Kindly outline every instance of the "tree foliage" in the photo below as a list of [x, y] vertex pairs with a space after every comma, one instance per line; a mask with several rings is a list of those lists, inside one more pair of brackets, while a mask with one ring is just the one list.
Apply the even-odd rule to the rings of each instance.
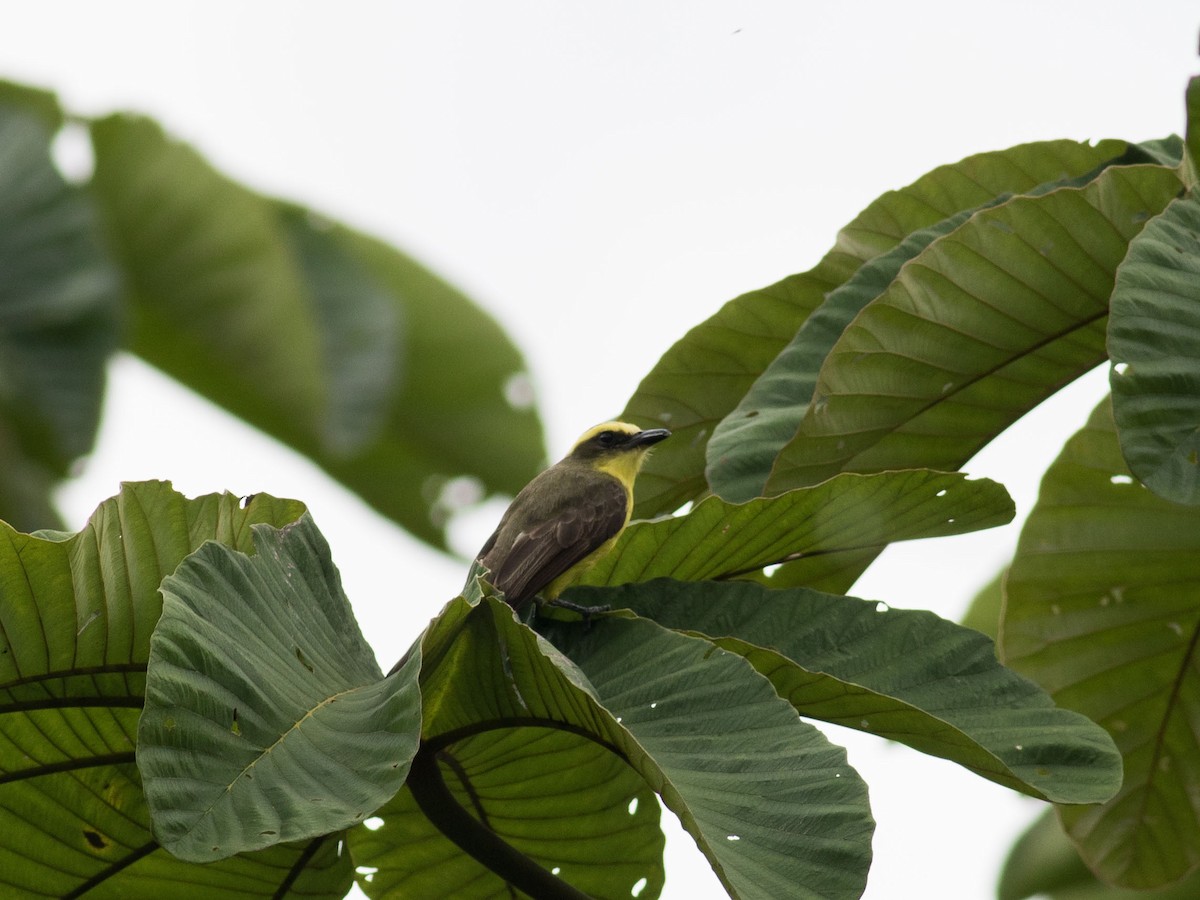
[[[441, 489], [454, 479], [471, 478], [487, 493], [514, 494], [536, 472], [543, 458], [541, 428], [533, 409], [515, 407], [505, 396], [525, 374], [521, 355], [492, 319], [449, 285], [399, 251], [301, 206], [261, 195], [218, 172], [197, 153], [142, 116], [123, 114], [68, 122], [52, 94], [0, 83], [0, 361], [0, 517], [27, 530], [56, 525], [48, 493], [95, 441], [107, 359], [119, 349], [136, 354], [178, 381], [306, 455], [384, 514], [427, 542], [443, 547], [448, 509]], [[83, 129], [94, 155], [94, 172], [81, 184], [68, 183], [52, 162], [53, 139], [65, 128]], [[485, 452], [470, 437], [480, 427], [496, 435]]]
[[[1196, 643], [1200, 630], [1195, 377], [1199, 80], [1189, 86], [1189, 135], [1147, 143], [1050, 141], [967, 158], [880, 198], [851, 223], [816, 269], [737, 298], [670, 348], [628, 403], [625, 417], [674, 429], [638, 485], [636, 521], [566, 598], [613, 609], [587, 621], [559, 609], [517, 619], [478, 568], [386, 677], [358, 629], [324, 539], [300, 504], [266, 497], [184, 499], [162, 483], [129, 485], [76, 535], [0, 528], [0, 884], [30, 895], [147, 897], [201, 890], [223, 896], [343, 896], [353, 878], [372, 897], [657, 897], [664, 881], [658, 801], [681, 820], [731, 897], [855, 898], [865, 889], [873, 825], [865, 783], [810, 718], [850, 726], [956, 762], [991, 780], [1052, 803], [1066, 833], [1046, 819], [1014, 849], [1001, 894], [1121, 897], [1123, 889], [1183, 885], [1198, 865]], [[31, 256], [20, 283], [0, 295], [35, 343], [82, 366], [71, 379], [34, 367], [0, 401], [3, 446], [50, 485], [95, 430], [97, 372], [118, 341], [303, 451], [418, 533], [437, 541], [429, 481], [466, 471], [499, 490], [528, 474], [531, 443], [489, 462], [456, 455], [470, 429], [508, 435], [533, 419], [501, 401], [520, 360], [480, 312], [412, 262], [374, 240], [233, 184], [145, 119], [123, 116], [90, 122], [97, 170], [87, 187], [66, 185], [48, 162], [48, 136], [62, 118], [51, 95], [8, 87], [0, 109], [32, 194], [1, 179], [0, 241], [38, 241], [79, 265], [77, 280]], [[958, 533], [1009, 522], [1014, 508], [1002, 486], [957, 471], [981, 447], [1062, 385], [1108, 360], [1114, 391], [1052, 465], [1008, 572], [985, 590], [970, 620], [999, 639], [934, 616], [844, 595], [888, 542]], [[443, 385], [449, 351], [479, 356], [454, 395]], [[412, 409], [442, 425], [435, 435], [410, 430]], [[386, 496], [369, 492], [387, 466], [401, 470]], [[442, 315], [462, 318], [452, 340], [438, 335]], [[46, 216], [41, 231], [11, 223], [9, 216]], [[55, 392], [76, 402], [52, 413]]]

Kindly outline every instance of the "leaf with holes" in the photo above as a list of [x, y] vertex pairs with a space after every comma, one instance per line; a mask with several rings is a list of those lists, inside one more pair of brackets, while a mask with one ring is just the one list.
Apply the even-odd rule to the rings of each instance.
[[510, 608], [490, 596], [473, 608], [460, 597], [434, 622], [424, 639], [425, 737], [413, 770], [424, 775], [350, 838], [367, 894], [483, 898], [511, 896], [510, 887], [538, 893], [524, 878], [560, 877], [591, 897], [656, 897], [662, 887], [661, 838], [653, 786], [684, 823], [733, 897], [778, 897], [781, 884], [800, 897], [858, 897], [866, 876], [871, 825], [865, 790], [841, 752], [799, 718], [745, 662], [700, 640], [676, 634], [645, 620], [607, 618], [587, 628], [544, 622], [554, 647], [515, 620]]
[[874, 555], [888, 542], [957, 534], [1008, 523], [1014, 515], [1013, 503], [1003, 486], [986, 479], [970, 480], [962, 474], [914, 470], [863, 475], [844, 474], [816, 486], [734, 505], [712, 496], [703, 500], [684, 516], [632, 523], [619, 538], [614, 550], [581, 576], [579, 584], [608, 585], [667, 577], [682, 581], [762, 576], [763, 567], [785, 564], [764, 582], [779, 587], [803, 584], [829, 589], [846, 589], [858, 575], [863, 554]]
[[998, 663], [992, 642], [982, 635], [923, 610], [897, 610], [884, 604], [803, 589], [769, 590], [755, 584], [686, 583], [660, 580], [610, 589], [590, 589], [573, 595], [578, 602], [626, 607], [669, 628], [699, 635], [748, 660], [801, 715], [878, 735], [955, 762], [992, 781], [1039, 798], [1066, 803], [1095, 803], [1111, 797], [1120, 784], [1120, 759], [1108, 734], [1082, 715], [1055, 707], [1044, 690]]
[[[440, 799], [420, 806], [411, 787], [406, 787], [365, 825], [350, 832], [350, 844], [362, 889], [370, 896], [485, 898], [513, 896], [508, 886], [524, 877], [552, 876], [596, 897], [657, 896], [663, 883], [662, 838], [655, 795], [610, 741], [621, 730], [587, 692], [555, 663], [561, 655], [514, 619], [510, 607], [493, 599], [457, 599], [432, 623], [422, 639], [423, 743], [411, 777], [427, 789], [441, 784]], [[469, 828], [464, 836], [442, 820], [448, 810], [466, 811], [488, 831]], [[514, 873], [495, 862], [497, 856], [521, 855]], [[496, 852], [496, 838], [509, 846]]]
[[1194, 802], [1194, 785], [1200, 781], [1200, 740], [1193, 725], [1200, 717], [1200, 682], [1195, 665], [1200, 625], [1200, 509], [1164, 501], [1140, 485], [1127, 470], [1120, 452], [1108, 401], [1104, 401], [1069, 442], [1043, 479], [1038, 501], [1025, 524], [1005, 586], [1005, 610], [1001, 629], [1003, 654], [1008, 664], [1040, 683], [1061, 706], [1083, 712], [1110, 732], [1124, 758], [1124, 784], [1116, 797], [1101, 806], [1061, 810], [1062, 821], [1090, 867], [1105, 881], [1142, 890], [1171, 884], [1200, 866], [1200, 818]]
[[284, 525], [303, 513], [303, 505], [261, 494], [244, 503], [229, 494], [188, 500], [163, 483], [126, 484], [119, 496], [103, 503], [79, 534], [23, 535], [0, 523], [0, 803], [0, 893], [16, 896], [111, 896], [140, 900], [200, 891], [214, 896], [269, 897], [287, 888], [316, 897], [343, 897], [352, 875], [335, 837], [287, 845], [201, 867], [182, 862], [165, 852], [154, 838], [134, 754], [138, 717], [142, 707], [150, 638], [161, 612], [160, 581], [207, 539], [249, 550], [252, 523]]
[[797, 718], [794, 710], [742, 658], [704, 640], [674, 632], [645, 619], [608, 616], [588, 624], [546, 621], [541, 629], [587, 676], [599, 699], [629, 735], [615, 742], [657, 787], [665, 805], [677, 814], [732, 897], [744, 900], [858, 898], [865, 887], [873, 828], [865, 787], [840, 747], [830, 744], [819, 731]]

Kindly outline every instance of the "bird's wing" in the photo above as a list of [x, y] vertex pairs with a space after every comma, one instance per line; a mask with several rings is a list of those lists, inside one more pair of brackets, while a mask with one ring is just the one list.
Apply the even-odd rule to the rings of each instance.
[[493, 538], [497, 558], [491, 559], [487, 552], [481, 553], [481, 562], [492, 570], [493, 582], [510, 604], [517, 606], [537, 593], [620, 531], [626, 523], [627, 491], [619, 481], [607, 478], [597, 484], [591, 484], [586, 494], [574, 498], [539, 524], [514, 536], [510, 547], [505, 548]]

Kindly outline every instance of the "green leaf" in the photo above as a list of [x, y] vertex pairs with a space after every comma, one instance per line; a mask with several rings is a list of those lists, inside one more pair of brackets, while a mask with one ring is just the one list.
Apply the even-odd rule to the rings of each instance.
[[1024, 900], [1035, 895], [1043, 894], [1054, 897], [1063, 889], [1076, 889], [1084, 885], [1090, 885], [1102, 891], [1111, 889], [1099, 885], [1063, 832], [1052, 809], [1042, 815], [1017, 839], [1003, 867], [997, 891], [998, 900]]
[[1114, 414], [1125, 460], [1139, 480], [1164, 499], [1195, 505], [1200, 504], [1200, 199], [1192, 194], [1174, 201], [1136, 237], [1118, 271], [1108, 326], [1108, 352], [1113, 364], [1110, 376]]
[[717, 645], [747, 659], [800, 714], [898, 741], [928, 754], [952, 760], [990, 780], [1036, 797], [1067, 803], [1094, 803], [1111, 797], [1120, 785], [1120, 759], [1108, 734], [1082, 715], [1055, 707], [1044, 690], [999, 664], [990, 639], [926, 611], [893, 610], [884, 604], [800, 589], [774, 591], [752, 584], [685, 583], [661, 580], [607, 590], [592, 589], [571, 595], [576, 601], [626, 607], [666, 627], [704, 636]]
[[640, 519], [671, 512], [708, 491], [704, 476], [706, 441], [719, 421], [735, 406], [750, 385], [827, 293], [847, 277], [859, 263], [832, 252], [809, 273], [790, 276], [773, 285], [737, 297], [674, 344], [644, 378], [620, 415], [623, 420], [670, 427], [673, 439], [656, 446], [637, 479], [634, 515]]
[[1145, 141], [1133, 146], [1140, 148], [1148, 157], [1147, 161], [1170, 167], [1179, 167], [1185, 154], [1185, 141], [1177, 135], [1170, 135], [1164, 138]]
[[[619, 738], [631, 746], [627, 736], [586, 690], [566, 675], [573, 669], [555, 649], [513, 618], [512, 608], [490, 597], [473, 605], [459, 597], [435, 620], [422, 638], [423, 754], [433, 758], [432, 771], [422, 770], [422, 782], [445, 781], [441, 807], [465, 810], [523, 857], [524, 865], [553, 873], [593, 897], [627, 897], [641, 883], [640, 897], [657, 897], [663, 884], [662, 837], [655, 794], [613, 743]], [[408, 786], [362, 826], [350, 832], [349, 842], [362, 889], [370, 896], [484, 898], [513, 896], [504, 879], [458, 847], [418, 805]]]
[[[482, 493], [515, 493], [537, 470], [543, 458], [537, 415], [508, 401], [523, 377], [523, 360], [495, 323], [456, 291], [397, 251], [297, 207], [267, 199], [225, 178], [190, 148], [171, 140], [150, 120], [114, 115], [91, 125], [97, 165], [92, 187], [103, 209], [112, 242], [128, 274], [132, 350], [237, 415], [307, 455], [375, 507], [426, 541], [444, 546], [443, 528], [452, 509], [439, 496], [453, 478], [474, 479]], [[493, 435], [485, 447], [476, 439], [479, 432]]]
[[1036, 895], [1048, 897], [1052, 900], [1168, 900], [1192, 900], [1200, 894], [1200, 877], [1194, 875], [1168, 889], [1151, 893], [1110, 886], [1102, 883], [1090, 872], [1060, 827], [1053, 810], [1048, 810], [1017, 840], [1004, 865], [997, 893], [998, 900], [1025, 900]]
[[609, 585], [668, 577], [684, 582], [760, 575], [763, 567], [786, 563], [766, 581], [773, 586], [838, 582], [848, 587], [860, 572], [855, 565], [865, 550], [873, 554], [891, 541], [950, 535], [1005, 524], [1013, 518], [1014, 506], [1004, 487], [987, 479], [969, 480], [964, 474], [912, 470], [868, 475], [844, 474], [816, 486], [734, 505], [713, 496], [703, 500], [684, 516], [631, 523], [610, 552], [580, 578], [580, 584]]
[[41, 122], [46, 132], [52, 134], [60, 129], [64, 122], [64, 114], [57, 96], [54, 92], [6, 80], [0, 78], [0, 106], [15, 107], [33, 115]]
[[[425, 732], [419, 759], [436, 759], [434, 780], [446, 782], [451, 806], [470, 810], [469, 824], [454, 839], [486, 860], [503, 853], [487, 843], [497, 836], [518, 853], [595, 897], [657, 897], [662, 885], [661, 848], [653, 786], [684, 823], [733, 896], [749, 898], [788, 896], [858, 897], [866, 877], [871, 826], [864, 788], [841, 752], [799, 718], [745, 662], [700, 640], [671, 633], [646, 620], [596, 619], [589, 628], [545, 621], [547, 632], [572, 659], [518, 622], [505, 604], [489, 596], [474, 607], [460, 597], [432, 624], [423, 641]], [[363, 827], [351, 832], [350, 845], [363, 889], [373, 896], [440, 897], [511, 897], [504, 880], [461, 851], [430, 824], [428, 798], [421, 816], [410, 787]]]
[[635, 516], [643, 518], [671, 512], [708, 491], [704, 476], [706, 442], [719, 422], [739, 403], [753, 383], [790, 340], [827, 293], [846, 281], [861, 264], [897, 246], [908, 234], [934, 224], [963, 209], [975, 207], [1007, 191], [1022, 190], [1056, 178], [1081, 174], [1129, 149], [1125, 141], [1103, 141], [1092, 147], [1067, 140], [980, 154], [934, 170], [912, 184], [880, 196], [840, 232], [835, 246], [814, 269], [736, 298], [673, 345], [643, 381], [621, 415], [624, 419], [670, 426], [675, 438], [657, 447], [638, 480]]
[[3, 463], [0, 473], [0, 520], [11, 522], [17, 527], [32, 530], [60, 523], [60, 516], [53, 504], [53, 493], [58, 480], [54, 471], [27, 455], [15, 434], [0, 422], [0, 459]]
[[308, 290], [317, 329], [320, 335], [330, 404], [319, 422], [319, 445], [333, 458], [354, 457], [385, 428], [388, 399], [395, 392], [402, 367], [402, 309], [395, 304], [385, 284], [363, 265], [335, 234], [336, 226], [291, 203], [277, 203], [278, 226]]
[[[397, 250], [366, 235], [334, 225], [328, 235], [378, 280], [400, 306], [405, 336], [400, 381], [388, 407], [386, 426], [377, 440], [352, 459], [330, 459], [322, 463], [331, 473], [420, 536], [420, 527], [437, 529], [438, 539], [454, 507], [455, 491], [448, 491], [449, 500], [444, 499], [440, 490], [461, 477], [479, 484], [481, 495], [497, 492], [514, 495], [542, 468], [545, 453], [541, 425], [531, 400], [532, 392], [522, 357], [498, 325], [457, 290]], [[415, 508], [424, 518], [409, 526], [400, 515], [412, 516]], [[417, 499], [426, 499], [427, 510]]]
[[151, 643], [145, 707], [139, 727], [137, 757], [158, 840], [174, 855], [193, 862], [206, 862], [284, 842], [312, 838], [350, 827], [392, 797], [404, 783], [420, 734], [419, 653], [385, 681], [354, 618], [324, 540], [308, 515], [280, 530], [255, 525], [253, 557], [211, 541], [189, 557], [163, 583], [164, 610]]
[[[595, 742], [554, 728], [498, 728], [487, 740], [464, 741], [453, 748], [447, 774], [455, 804], [486, 814], [489, 825], [539, 864], [585, 888], [591, 896], [626, 897], [644, 879], [639, 897], [657, 897], [663, 884], [658, 806], [652, 793], [619, 757]], [[416, 803], [410, 790], [404, 789], [369, 820], [371, 826], [351, 832], [350, 847], [360, 875], [359, 884], [368, 896], [484, 898], [513, 896], [505, 884], [439, 832]]]
[[116, 347], [118, 283], [115, 269], [101, 248], [92, 208], [85, 194], [64, 182], [50, 159], [50, 134], [38, 114], [5, 104], [0, 97], [0, 272], [0, 517], [25, 530], [53, 526], [59, 521], [48, 503], [52, 484], [67, 473], [71, 462], [91, 449], [98, 426], [107, 360]]
[[846, 761], [845, 752], [803, 721], [744, 660], [706, 641], [667, 630], [645, 619], [606, 617], [587, 624], [544, 621], [543, 633], [576, 663], [595, 687], [600, 702], [631, 736], [617, 742], [637, 766], [642, 755], [666, 806], [675, 811], [733, 898], [858, 898], [865, 886], [873, 827], [864, 784]]
[[190, 148], [170, 140], [153, 121], [129, 116], [111, 116], [91, 124], [96, 163], [93, 187], [128, 277], [132, 350], [252, 422], [274, 423], [273, 432], [311, 441], [332, 398], [326, 395], [320, 333], [299, 271], [279, 230], [273, 207], [267, 201], [218, 174]]
[[826, 295], [824, 301], [800, 327], [795, 337], [767, 367], [734, 409], [716, 427], [707, 445], [705, 476], [715, 493], [730, 502], [743, 502], [761, 495], [776, 456], [796, 431], [812, 396], [823, 359], [856, 314], [889, 285], [902, 265], [926, 247], [932, 240], [954, 229], [974, 211], [968, 210], [907, 236], [898, 246], [867, 262], [846, 281]]
[[1186, 150], [1182, 167], [1183, 176], [1190, 189], [1194, 190], [1200, 179], [1200, 76], [1195, 76], [1190, 79], [1186, 90], [1185, 101], [1187, 113], [1186, 142]]
[[[903, 266], [935, 240], [955, 230], [976, 212], [1008, 200], [1014, 192], [1043, 194], [1056, 187], [1084, 185], [1109, 165], [1150, 161], [1148, 153], [1136, 145], [1127, 145], [1120, 157], [1104, 158], [1100, 147], [1058, 141], [1020, 146], [988, 157], [992, 164], [1006, 160], [1010, 165], [992, 172], [990, 182], [998, 193], [907, 235], [899, 244], [869, 261], [842, 285], [830, 292], [822, 305], [804, 323], [790, 343], [767, 368], [734, 410], [716, 428], [707, 450], [707, 478], [716, 493], [728, 500], [743, 501], [761, 494], [779, 450], [792, 438], [809, 406], [824, 359], [854, 317], [891, 284]], [[929, 174], [930, 182], [957, 181], [962, 171], [946, 167]], [[1103, 142], [1104, 152], [1118, 142]], [[1077, 173], [1091, 159], [1093, 167]]]
[[1003, 581], [1008, 570], [1002, 569], [978, 592], [972, 600], [962, 620], [963, 625], [981, 632], [994, 641], [998, 639], [999, 624], [1003, 613]]
[[229, 494], [187, 500], [163, 483], [126, 485], [119, 496], [104, 503], [79, 534], [24, 535], [0, 523], [0, 893], [17, 896], [85, 894], [90, 897], [153, 898], [198, 891], [216, 898], [270, 897], [283, 886], [314, 896], [341, 897], [351, 881], [348, 858], [338, 852], [337, 840], [283, 846], [201, 867], [181, 862], [161, 849], [151, 835], [149, 815], [134, 758], [136, 728], [142, 703], [151, 634], [162, 610], [158, 584], [189, 554], [210, 538], [250, 551], [250, 526], [259, 521], [281, 526], [301, 515], [302, 505], [260, 494], [244, 503]]
[[1139, 484], [1123, 465], [1108, 402], [1103, 402], [1044, 476], [1038, 502], [1027, 520], [1006, 583], [1006, 608], [1001, 630], [1005, 661], [1042, 685], [1061, 706], [1083, 712], [1109, 730], [1124, 758], [1124, 784], [1118, 796], [1101, 806], [1061, 811], [1062, 821], [1090, 867], [1105, 881], [1139, 889], [1171, 884], [1200, 865], [1200, 817], [1193, 802], [1194, 786], [1200, 779], [1200, 742], [1193, 724], [1200, 716], [1200, 682], [1194, 664], [1200, 615], [1200, 509], [1165, 502]]
[[932, 225], [962, 210], [979, 206], [1002, 194], [1028, 191], [1043, 183], [1080, 176], [1130, 151], [1132, 145], [1122, 140], [1106, 139], [1093, 144], [1066, 140], [1035, 142], [969, 156], [958, 162], [941, 166], [927, 173], [905, 188], [883, 194], [839, 234], [838, 247], [864, 261], [896, 247], [908, 234]]
[[1104, 325], [1116, 270], [1133, 236], [1174, 197], [1180, 186], [1174, 170], [1156, 166], [1110, 167], [1084, 188], [1064, 188], [1039, 197], [1019, 197], [979, 213], [912, 259], [882, 296], [870, 303], [845, 331], [824, 363], [811, 407], [794, 439], [781, 452], [767, 486], [768, 493], [815, 483], [839, 471], [876, 471], [920, 465], [954, 470], [1034, 405], [1105, 358]]

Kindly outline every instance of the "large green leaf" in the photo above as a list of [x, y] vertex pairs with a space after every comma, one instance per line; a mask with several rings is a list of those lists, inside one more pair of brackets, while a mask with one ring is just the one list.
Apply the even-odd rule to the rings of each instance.
[[[734, 897], [776, 897], [785, 883], [789, 895], [805, 897], [859, 896], [869, 861], [870, 820], [864, 788], [840, 752], [798, 718], [761, 677], [736, 656], [640, 619], [594, 621], [590, 627], [545, 621], [549, 636], [570, 651], [571, 660], [514, 619], [511, 608], [489, 596], [473, 609], [462, 598], [449, 606], [423, 638], [425, 733], [419, 759], [428, 775], [351, 835], [351, 849], [363, 888], [372, 896], [441, 897], [507, 897], [534, 862], [594, 897], [656, 897], [662, 885], [661, 846], [653, 787], [683, 821]], [[429, 783], [445, 785], [429, 797]]]
[[634, 515], [643, 518], [670, 512], [708, 492], [704, 476], [706, 443], [715, 426], [735, 406], [752, 383], [810, 313], [820, 305], [826, 293], [850, 275], [859, 262], [831, 252], [815, 269], [735, 298], [669, 348], [643, 380], [627, 404], [620, 418], [642, 424], [667, 425], [673, 432], [672, 440], [662, 443], [648, 459], [637, 481]]
[[333, 459], [354, 457], [384, 429], [389, 398], [396, 390], [402, 368], [402, 311], [384, 284], [345, 246], [345, 240], [334, 235], [334, 226], [300, 207], [279, 202], [276, 207], [280, 232], [305, 283], [321, 345], [329, 404], [319, 419], [318, 445]]
[[964, 474], [913, 470], [865, 475], [843, 474], [819, 485], [734, 505], [712, 496], [701, 501], [686, 515], [632, 523], [621, 535], [612, 551], [581, 577], [580, 584], [609, 585], [668, 577], [681, 581], [762, 576], [763, 567], [785, 563], [765, 581], [773, 586], [812, 585], [848, 587], [861, 571], [858, 564], [864, 552], [873, 554], [889, 542], [962, 533], [1008, 523], [1014, 515], [1013, 502], [1001, 485], [986, 479], [968, 480]]
[[[437, 753], [437, 766], [445, 766], [446, 804], [471, 811], [540, 867], [583, 888], [595, 897], [657, 897], [663, 884], [662, 836], [658, 827], [659, 809], [653, 794], [620, 758], [603, 745], [556, 727], [514, 726], [499, 726], [484, 739], [458, 741], [450, 751]], [[444, 835], [406, 788], [368, 820], [367, 827], [351, 832], [350, 845], [362, 889], [372, 897], [444, 898], [512, 897], [504, 879], [488, 870]]]
[[1108, 328], [1108, 353], [1113, 363], [1110, 378], [1114, 414], [1125, 459], [1139, 480], [1165, 499], [1196, 505], [1200, 503], [1200, 200], [1193, 192], [1172, 202], [1162, 214], [1151, 221], [1132, 243], [1117, 275]]
[[[620, 727], [553, 662], [561, 656], [514, 619], [511, 607], [490, 598], [473, 607], [461, 597], [448, 605], [422, 638], [423, 744], [411, 776], [421, 788], [438, 790], [437, 800], [423, 809], [408, 786], [349, 837], [361, 888], [370, 896], [484, 898], [513, 896], [510, 885], [552, 874], [594, 897], [627, 897], [640, 885], [638, 896], [655, 898], [663, 886], [662, 841], [655, 793], [612, 745]], [[470, 811], [463, 827], [443, 834], [441, 816], [453, 810]], [[517, 860], [513, 872], [488, 855], [495, 843]]]
[[49, 493], [54, 481], [66, 474], [71, 462], [91, 449], [97, 430], [105, 381], [105, 364], [117, 343], [118, 276], [101, 246], [94, 213], [85, 193], [65, 183], [50, 159], [50, 133], [40, 114], [9, 104], [0, 92], [0, 517], [23, 529], [51, 527], [59, 520], [50, 507]]
[[1021, 191], [1050, 180], [1079, 175], [1129, 149], [1125, 141], [1102, 141], [1093, 147], [1068, 140], [1020, 146], [976, 155], [929, 172], [911, 185], [878, 197], [838, 234], [836, 245], [814, 269], [736, 298], [673, 345], [643, 381], [622, 414], [633, 421], [667, 425], [676, 437], [658, 448], [639, 478], [635, 515], [643, 518], [670, 512], [707, 491], [704, 475], [706, 443], [716, 426], [739, 403], [753, 383], [790, 340], [827, 293], [846, 281], [861, 264], [897, 246], [907, 235], [1006, 192]]
[[822, 361], [856, 313], [890, 284], [901, 266], [936, 238], [954, 229], [974, 211], [969, 209], [906, 237], [899, 245], [862, 265], [848, 280], [828, 293], [819, 307], [804, 322], [793, 339], [768, 366], [737, 405], [716, 427], [707, 445], [705, 476], [714, 493], [729, 501], [742, 502], [761, 495], [778, 452], [795, 433], [811, 399]]
[[252, 557], [212, 541], [190, 556], [163, 583], [164, 610], [151, 643], [145, 705], [139, 726], [137, 757], [158, 840], [176, 857], [202, 863], [284, 842], [318, 837], [354, 825], [393, 796], [403, 784], [420, 735], [419, 654], [385, 680], [346, 600], [326, 543], [308, 515], [278, 531], [262, 524], [253, 528], [256, 554]]
[[1084, 716], [1057, 707], [1040, 687], [999, 664], [990, 639], [929, 612], [892, 609], [883, 604], [802, 589], [770, 590], [754, 584], [685, 583], [661, 580], [606, 590], [594, 589], [572, 592], [572, 599], [585, 603], [608, 602], [652, 619], [665, 627], [702, 635], [721, 647], [746, 658], [800, 714], [899, 741], [925, 753], [952, 760], [991, 780], [1036, 797], [1067, 803], [1094, 803], [1111, 797], [1120, 785], [1121, 761], [1109, 735]]
[[442, 486], [459, 476], [478, 480], [484, 492], [514, 493], [536, 472], [543, 455], [537, 415], [506, 400], [523, 371], [522, 358], [493, 321], [451, 287], [393, 249], [298, 208], [269, 200], [223, 177], [190, 148], [169, 139], [154, 122], [117, 115], [91, 125], [97, 163], [92, 187], [102, 206], [112, 242], [128, 274], [132, 350], [226, 408], [311, 457], [382, 512], [428, 542], [441, 543], [449, 510], [440, 499]]
[[1129, 152], [1133, 145], [1123, 140], [1107, 139], [1092, 144], [1067, 140], [1035, 142], [973, 155], [930, 171], [905, 188], [883, 194], [839, 233], [837, 246], [844, 252], [865, 260], [891, 250], [909, 234], [932, 225], [962, 210], [979, 206], [1002, 194], [1028, 191], [1044, 183], [1083, 175]]
[[[851, 320], [892, 282], [902, 267], [938, 238], [956, 229], [977, 211], [1004, 202], [1015, 193], [1043, 194], [1058, 187], [1084, 184], [1109, 165], [1152, 161], [1149, 154], [1138, 146], [1109, 141], [1099, 147], [1062, 141], [1023, 145], [989, 157], [991, 162], [1010, 161], [1012, 167], [995, 172], [991, 187], [1003, 186], [995, 195], [908, 235], [898, 245], [872, 259], [843, 284], [831, 292], [819, 308], [806, 320], [788, 346], [771, 363], [733, 411], [717, 426], [708, 446], [706, 475], [715, 492], [729, 500], [742, 501], [761, 494], [777, 454], [796, 432], [811, 400], [823, 361]], [[962, 172], [942, 169], [930, 175], [953, 179]], [[1102, 156], [1117, 146], [1125, 147], [1121, 155], [1111, 158]], [[1071, 174], [1090, 161], [1094, 164], [1082, 174]]]
[[1063, 822], [1090, 867], [1105, 881], [1141, 889], [1169, 884], [1200, 865], [1200, 814], [1193, 787], [1200, 782], [1200, 741], [1194, 724], [1200, 720], [1200, 678], [1195, 651], [1200, 630], [1200, 509], [1166, 502], [1137, 483], [1123, 463], [1108, 403], [1103, 402], [1046, 473], [1037, 504], [1027, 520], [1006, 583], [1006, 605], [1001, 630], [1004, 659], [1039, 683], [1063, 706], [1086, 714], [1110, 731], [1124, 757], [1124, 786], [1115, 798], [1099, 807], [1061, 810]]
[[[514, 494], [535, 475], [545, 461], [542, 431], [538, 416], [526, 396], [530, 391], [522, 357], [498, 325], [455, 289], [389, 245], [349, 229], [331, 225], [328, 235], [372, 274], [394, 300], [400, 298], [404, 339], [398, 392], [390, 399], [385, 427], [376, 440], [355, 457], [323, 460], [326, 469], [391, 515], [416, 508], [439, 533], [454, 510], [454, 490], [447, 501], [440, 492], [449, 479], [463, 475], [482, 481], [482, 491]], [[416, 498], [428, 499], [428, 511]]]
[[0, 892], [18, 896], [78, 896], [153, 899], [188, 892], [222, 898], [271, 897], [293, 892], [326, 897], [342, 897], [350, 881], [349, 863], [334, 839], [287, 845], [201, 867], [179, 861], [162, 850], [151, 835], [150, 820], [134, 758], [137, 723], [142, 706], [150, 637], [161, 611], [158, 585], [184, 558], [209, 539], [250, 551], [250, 526], [259, 521], [281, 526], [299, 517], [304, 507], [261, 494], [244, 503], [229, 494], [187, 500], [162, 483], [127, 485], [119, 496], [104, 503], [79, 534], [24, 535], [0, 524]]
[[843, 749], [828, 743], [819, 731], [797, 719], [795, 713], [743, 659], [703, 640], [667, 630], [646, 619], [609, 617], [588, 624], [544, 621], [542, 631], [585, 673], [603, 705], [630, 735], [615, 742], [657, 787], [665, 805], [677, 814], [733, 898], [820, 898], [859, 897], [865, 885], [873, 826], [864, 785], [847, 762]]
[[1200, 876], [1194, 875], [1167, 889], [1150, 893], [1107, 885], [1099, 881], [1087, 867], [1060, 827], [1053, 810], [1048, 810], [1017, 840], [1004, 865], [997, 891], [997, 900], [1025, 900], [1034, 896], [1048, 897], [1052, 900], [1192, 900], [1200, 895]]
[[919, 465], [955, 469], [1039, 401], [1104, 360], [1104, 325], [1116, 270], [1133, 236], [1180, 191], [1176, 171], [1156, 165], [1110, 167], [1083, 188], [1064, 188], [1041, 196], [1022, 196], [978, 213], [950, 234], [941, 237], [905, 265], [891, 286], [853, 320], [825, 360], [811, 406], [794, 439], [781, 451], [766, 489], [769, 493], [818, 482], [839, 471], [875, 471]]

